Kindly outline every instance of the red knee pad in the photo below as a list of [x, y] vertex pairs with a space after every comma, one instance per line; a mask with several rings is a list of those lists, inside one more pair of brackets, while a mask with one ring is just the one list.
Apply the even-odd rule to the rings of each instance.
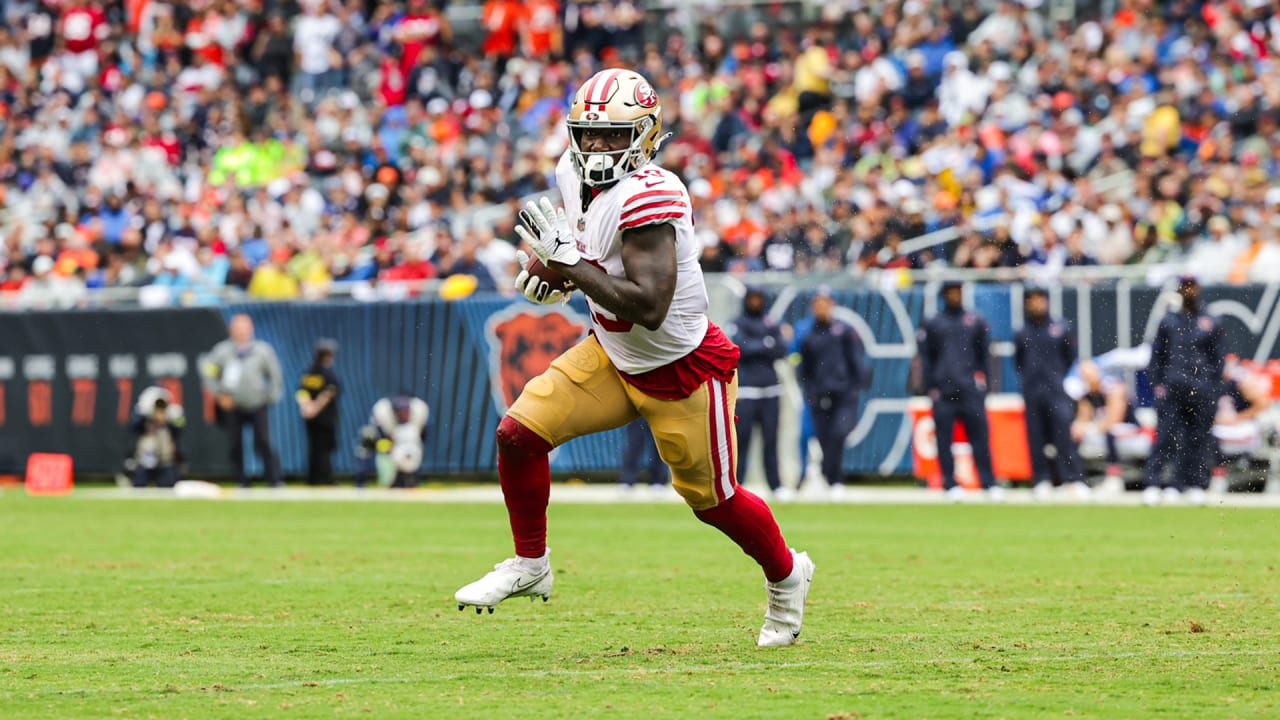
[[536, 433], [509, 415], [503, 418], [498, 427], [496, 434], [496, 441], [500, 452], [521, 452], [531, 455], [549, 453], [553, 448], [549, 443]]

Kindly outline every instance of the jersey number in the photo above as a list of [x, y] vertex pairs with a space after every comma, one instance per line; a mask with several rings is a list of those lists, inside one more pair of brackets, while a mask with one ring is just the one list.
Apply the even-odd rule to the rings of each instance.
[[612, 333], [626, 333], [631, 331], [635, 323], [614, 317], [605, 315], [603, 310], [592, 311], [592, 317], [599, 326], [605, 330]]
[[[612, 314], [602, 309], [598, 310], [592, 307], [591, 315], [596, 324], [606, 331], [612, 333], [625, 333], [630, 332], [633, 328], [635, 323], [618, 318]], [[607, 275], [608, 271], [597, 261], [584, 258], [587, 262]]]

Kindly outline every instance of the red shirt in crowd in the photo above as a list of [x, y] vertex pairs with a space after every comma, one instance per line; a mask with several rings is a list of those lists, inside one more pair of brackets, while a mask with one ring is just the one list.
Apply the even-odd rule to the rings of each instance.
[[437, 271], [434, 265], [428, 260], [403, 262], [382, 272], [381, 279], [388, 281], [416, 281], [434, 279], [437, 275]]
[[542, 57], [550, 53], [554, 44], [555, 33], [560, 26], [560, 6], [558, 0], [531, 0], [525, 4], [526, 20], [528, 27], [531, 54], [535, 57]]
[[483, 52], [487, 55], [494, 55], [502, 57], [509, 57], [515, 53], [523, 11], [521, 3], [515, 0], [489, 0], [484, 4], [482, 22], [488, 34], [483, 44]]
[[142, 140], [142, 146], [147, 147], [153, 147], [163, 150], [170, 165], [176, 165], [180, 163], [182, 154], [181, 149], [181, 142], [174, 132], [162, 132], [154, 134], [148, 134]]
[[441, 30], [441, 22], [438, 14], [429, 10], [414, 11], [410, 10], [396, 23], [395, 36], [401, 45], [401, 68], [406, 77], [415, 66], [423, 48], [438, 43]]
[[87, 3], [83, 5], [70, 7], [63, 13], [59, 22], [59, 32], [63, 36], [67, 51], [77, 54], [97, 50], [100, 41], [106, 37], [109, 31], [104, 12], [97, 4]]
[[385, 105], [389, 107], [401, 106], [405, 101], [407, 92], [406, 77], [399, 63], [392, 58], [388, 57], [381, 62], [381, 79], [379, 93]]

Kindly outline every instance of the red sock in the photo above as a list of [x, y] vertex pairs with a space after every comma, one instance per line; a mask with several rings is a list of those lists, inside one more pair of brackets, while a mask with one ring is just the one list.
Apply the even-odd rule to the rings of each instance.
[[768, 581], [778, 582], [787, 578], [793, 570], [793, 557], [768, 505], [757, 496], [740, 486], [735, 486], [735, 494], [712, 509], [694, 512], [700, 520], [718, 529], [728, 536], [762, 567]]
[[517, 557], [541, 558], [546, 552], [547, 511], [551, 480], [549, 461], [550, 444], [518, 421], [508, 416], [501, 421], [497, 433], [499, 477], [508, 511]]

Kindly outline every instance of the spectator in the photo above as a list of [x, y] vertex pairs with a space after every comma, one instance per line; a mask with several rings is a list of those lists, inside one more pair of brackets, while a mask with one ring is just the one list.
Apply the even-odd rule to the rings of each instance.
[[1223, 215], [1215, 215], [1208, 220], [1206, 237], [1195, 242], [1187, 255], [1184, 266], [1188, 272], [1196, 272], [1208, 282], [1226, 282], [1230, 277], [1232, 268], [1237, 259], [1244, 250], [1244, 244], [1240, 235], [1232, 232], [1230, 221]]
[[[0, 235], [23, 234], [12, 260], [29, 266], [38, 253], [59, 259], [71, 236], [55, 237], [53, 252], [34, 252], [45, 219], [82, 231], [108, 266], [106, 246], [130, 246], [123, 266], [140, 267], [163, 241], [218, 229], [208, 244], [218, 257], [241, 251], [251, 272], [270, 257], [250, 247], [266, 236], [302, 255], [331, 233], [354, 226], [340, 252], [320, 251], [327, 275], [347, 283], [368, 279], [355, 270], [377, 241], [439, 222], [462, 239], [503, 203], [541, 189], [567, 139], [556, 119], [566, 108], [565, 91], [605, 64], [636, 62], [663, 96], [674, 98], [667, 122], [677, 132], [663, 159], [699, 196], [697, 226], [726, 240], [704, 251], [707, 269], [876, 272], [941, 263], [980, 268], [1023, 268], [1023, 247], [1033, 266], [1010, 275], [1046, 272], [1029, 217], [1043, 214], [1072, 265], [1134, 263], [1174, 273], [1209, 239], [1196, 236], [1214, 215], [1227, 218], [1245, 247], [1227, 277], [1245, 283], [1255, 258], [1280, 231], [1269, 222], [1280, 176], [1279, 85], [1266, 68], [1279, 26], [1246, 3], [1214, 3], [1209, 18], [1173, 7], [1101, 16], [1084, 6], [1073, 29], [1050, 22], [1049, 2], [999, 2], [993, 11], [918, 0], [794, 21], [749, 9], [715, 15], [718, 5], [684, 7], [696, 32], [663, 45], [645, 42], [638, 3], [488, 2], [482, 26], [460, 28], [457, 43], [442, 4], [420, 0], [364, 6], [308, 0], [292, 31], [280, 6], [251, 11], [221, 1], [194, 9], [164, 0], [121, 14], [96, 1], [9, 3], [0, 43], [0, 181], [10, 213], [0, 220]], [[894, 229], [903, 243], [939, 227], [960, 227], [959, 242], [875, 263]], [[143, 281], [82, 265], [92, 283]], [[328, 284], [296, 276], [308, 298], [328, 293]], [[900, 223], [915, 202], [925, 202], [924, 225]], [[1266, 280], [1271, 264], [1265, 253], [1254, 274]], [[1073, 227], [1083, 230], [1080, 253], [1074, 250]]]
[[253, 448], [264, 464], [266, 482], [273, 488], [283, 487], [278, 456], [271, 442], [268, 410], [283, 396], [283, 376], [274, 348], [265, 342], [254, 338], [253, 320], [247, 314], [236, 314], [229, 322], [229, 339], [219, 343], [210, 351], [203, 374], [206, 389], [213, 393], [216, 399], [218, 421], [228, 433], [231, 462], [235, 479], [241, 488], [249, 488], [249, 480], [245, 473], [243, 438], [246, 427], [253, 428]]
[[468, 239], [459, 244], [457, 253], [452, 259], [443, 275], [447, 277], [458, 275], [469, 275], [476, 279], [476, 292], [495, 292], [498, 288], [493, 276], [486, 265], [477, 259], [477, 244], [475, 240]]
[[255, 270], [247, 290], [250, 295], [261, 298], [278, 300], [298, 298], [300, 294], [300, 286], [296, 278], [290, 274], [286, 266], [291, 256], [290, 250], [283, 245], [271, 250], [271, 258]]
[[[293, 45], [297, 58], [297, 66], [300, 72], [299, 79], [302, 99], [306, 102], [318, 101], [325, 93], [339, 85], [337, 75], [342, 61], [335, 49], [334, 44], [342, 29], [338, 19], [328, 11], [326, 0], [301, 0], [303, 15], [297, 20], [293, 30]], [[279, 76], [278, 66], [275, 74]]]
[[[250, 51], [250, 57], [263, 82], [270, 78], [275, 78], [282, 87], [288, 87], [291, 81], [295, 43], [280, 10], [273, 10], [267, 16], [265, 28], [258, 32]], [[314, 16], [304, 16], [297, 24], [310, 32], [313, 28], [326, 31], [330, 28], [316, 27]], [[319, 58], [310, 58], [319, 64], [327, 66], [328, 60], [327, 55], [322, 62]], [[310, 43], [314, 42], [314, 38], [304, 38], [308, 51], [311, 51]]]

